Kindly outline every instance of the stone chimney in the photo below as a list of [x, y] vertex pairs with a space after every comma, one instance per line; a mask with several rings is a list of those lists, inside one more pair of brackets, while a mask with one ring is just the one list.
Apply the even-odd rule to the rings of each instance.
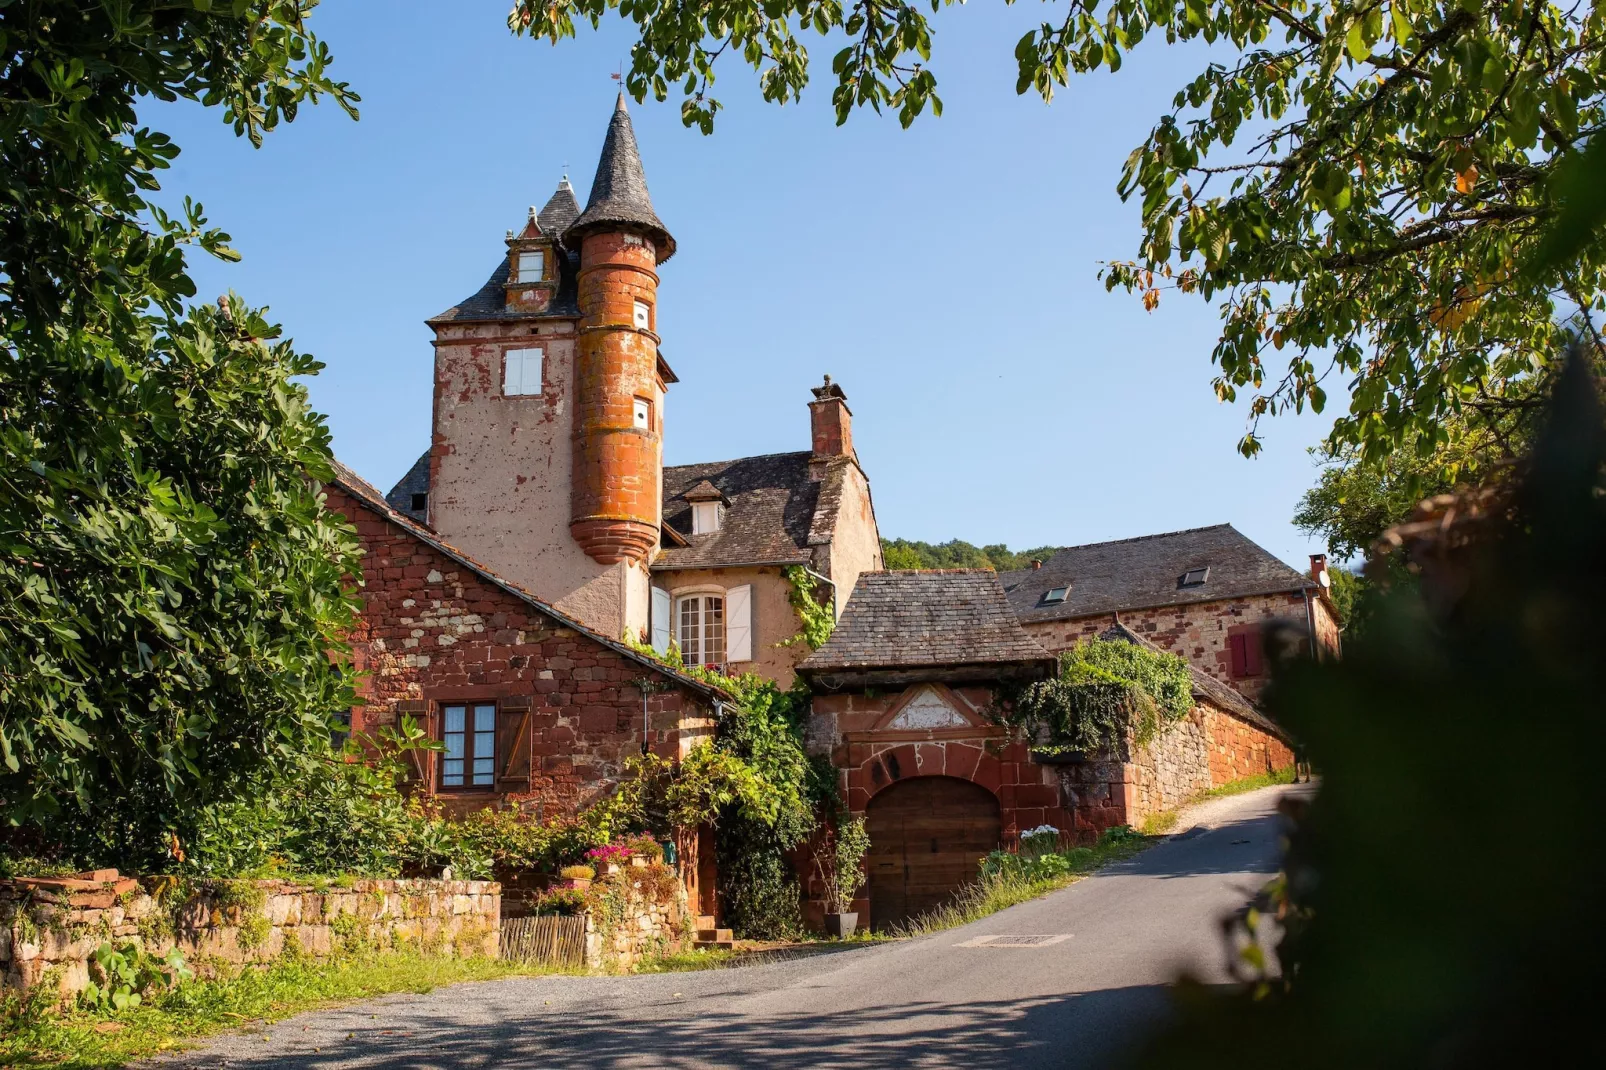
[[1328, 568], [1326, 554], [1311, 554], [1310, 559], [1310, 574], [1313, 581], [1324, 590], [1331, 589], [1331, 579]]
[[830, 376], [826, 375], [822, 386], [811, 389], [816, 400], [809, 403], [811, 414], [812, 449], [815, 460], [854, 455], [851, 433], [851, 412], [847, 406], [845, 394], [840, 386], [832, 382]]

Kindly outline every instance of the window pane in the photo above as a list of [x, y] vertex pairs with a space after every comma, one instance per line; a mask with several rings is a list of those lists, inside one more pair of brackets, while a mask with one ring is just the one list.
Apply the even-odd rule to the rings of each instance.
[[494, 778], [494, 764], [492, 758], [476, 758], [473, 763], [473, 785], [488, 785], [492, 783]]
[[716, 596], [709, 596], [704, 599], [703, 645], [702, 664], [722, 665], [724, 661], [725, 647], [724, 616], [724, 599]]
[[446, 759], [443, 763], [443, 786], [463, 786], [463, 760]]
[[700, 647], [699, 636], [699, 600], [695, 598], [685, 598], [680, 603], [680, 644], [683, 660], [688, 664], [700, 664], [699, 655]]
[[496, 706], [487, 704], [474, 707], [475, 713], [475, 732], [487, 732], [494, 731]]
[[454, 733], [445, 733], [445, 755], [452, 759], [462, 759], [464, 755], [465, 737], [462, 732]]
[[521, 253], [518, 258], [518, 282], [524, 282], [541, 281], [543, 277], [544, 255], [541, 251]]
[[462, 733], [465, 729], [466, 706], [446, 706], [444, 710], [445, 729], [446, 733]]

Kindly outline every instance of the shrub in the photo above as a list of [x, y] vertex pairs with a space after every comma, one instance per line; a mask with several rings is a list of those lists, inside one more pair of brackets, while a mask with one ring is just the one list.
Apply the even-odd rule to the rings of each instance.
[[576, 889], [562, 888], [551, 890], [534, 900], [532, 906], [536, 915], [552, 915], [573, 916], [582, 914], [587, 911], [588, 900], [585, 894]]
[[562, 878], [572, 880], [590, 880], [596, 878], [596, 870], [588, 865], [573, 865], [564, 867], [558, 872]]

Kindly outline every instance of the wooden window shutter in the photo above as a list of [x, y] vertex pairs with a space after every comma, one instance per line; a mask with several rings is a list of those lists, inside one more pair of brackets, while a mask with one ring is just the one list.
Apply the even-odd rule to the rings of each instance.
[[[437, 755], [435, 751], [416, 749], [407, 752], [404, 767], [404, 778], [409, 787], [429, 792], [433, 791]], [[400, 700], [395, 705], [398, 727], [403, 718], [411, 716], [425, 732], [428, 739], [436, 740], [440, 738], [438, 727], [434, 722], [434, 715], [429, 703], [423, 700]]]
[[652, 648], [660, 655], [666, 655], [670, 647], [673, 610], [672, 598], [669, 591], [655, 587], [651, 591], [650, 618], [651, 642]]
[[1240, 677], [1248, 675], [1248, 663], [1246, 653], [1246, 636], [1242, 633], [1230, 634], [1228, 638], [1231, 664], [1231, 674], [1235, 677]]
[[1244, 644], [1246, 671], [1245, 675], [1254, 676], [1261, 675], [1265, 670], [1262, 634], [1258, 628], [1241, 634]]
[[532, 771], [532, 700], [530, 696], [509, 696], [498, 703], [496, 757], [498, 768], [496, 790], [503, 792], [526, 792], [530, 790]]
[[752, 661], [752, 628], [751, 585], [742, 585], [726, 590], [726, 660], [733, 662]]

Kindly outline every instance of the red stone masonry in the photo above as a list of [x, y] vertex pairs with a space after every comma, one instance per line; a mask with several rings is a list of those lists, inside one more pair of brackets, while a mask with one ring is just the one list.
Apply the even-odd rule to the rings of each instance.
[[648, 695], [646, 741], [654, 753], [677, 757], [696, 740], [713, 734], [710, 700], [679, 677], [647, 666], [617, 648], [540, 610], [534, 600], [510, 592], [337, 486], [327, 488], [329, 506], [355, 524], [363, 550], [363, 612], [350, 640], [360, 703], [352, 712], [353, 731], [371, 731], [411, 713], [438, 739], [443, 703], [493, 700], [498, 704], [497, 789], [471, 792], [440, 791], [435, 768], [422, 771], [425, 786], [457, 814], [509, 801], [543, 816], [570, 814], [610, 792], [619, 779], [625, 759], [643, 750], [643, 705], [640, 681], [654, 677], [670, 689]]
[[[1261, 626], [1275, 620], [1288, 621], [1304, 634], [1309, 622], [1305, 597], [1297, 591], [1231, 599], [1100, 614], [1066, 620], [1022, 623], [1028, 635], [1055, 654], [1096, 638], [1117, 621], [1159, 647], [1184, 657], [1195, 667], [1241, 692], [1252, 700], [1258, 700], [1270, 678], [1265, 672], [1251, 676], [1234, 675], [1228, 636], [1237, 628]], [[1318, 649], [1325, 655], [1337, 653], [1337, 631], [1326, 603], [1315, 601]]]

